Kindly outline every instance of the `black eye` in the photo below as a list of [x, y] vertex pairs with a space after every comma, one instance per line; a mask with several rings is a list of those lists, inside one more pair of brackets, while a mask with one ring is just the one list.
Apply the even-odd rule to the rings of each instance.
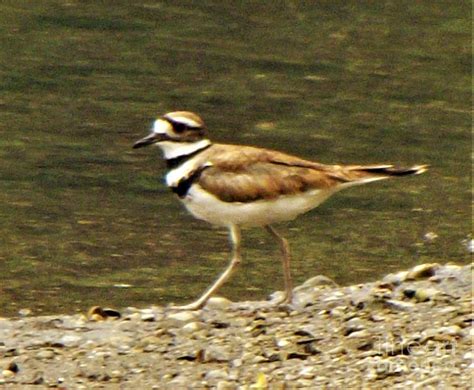
[[173, 125], [174, 131], [178, 133], [182, 133], [188, 127], [185, 124], [181, 123], [174, 123]]

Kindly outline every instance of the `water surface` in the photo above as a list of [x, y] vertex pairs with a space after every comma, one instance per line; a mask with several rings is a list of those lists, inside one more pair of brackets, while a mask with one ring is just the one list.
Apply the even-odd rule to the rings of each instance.
[[[2, 2], [0, 10], [0, 315], [12, 315], [25, 306], [37, 313], [84, 310], [92, 304], [121, 307], [188, 301], [201, 293], [227, 265], [227, 232], [191, 218], [163, 185], [164, 166], [157, 149], [131, 150], [132, 142], [146, 134], [153, 118], [171, 110], [188, 109], [202, 115], [215, 141], [251, 144], [277, 149], [327, 163], [427, 163], [433, 167], [426, 175], [364, 186], [340, 193], [313, 212], [278, 228], [292, 243], [294, 280], [298, 283], [313, 275], [324, 274], [342, 284], [373, 280], [388, 272], [424, 262], [468, 262], [471, 258], [466, 246], [471, 234], [470, 132], [471, 124], [471, 8], [468, 2], [439, 1], [321, 2], [311, 6], [296, 2], [241, 2], [237, 5], [210, 1], [196, 3], [171, 1], [99, 2], [74, 1]], [[244, 265], [221, 292], [230, 299], [261, 299], [284, 284], [277, 250], [264, 231], [253, 229], [244, 231]]]

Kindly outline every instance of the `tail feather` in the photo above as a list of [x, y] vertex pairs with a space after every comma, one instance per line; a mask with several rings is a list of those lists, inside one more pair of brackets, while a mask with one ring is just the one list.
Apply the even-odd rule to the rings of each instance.
[[370, 174], [385, 176], [401, 176], [416, 175], [424, 173], [428, 170], [428, 165], [418, 165], [406, 168], [398, 167], [391, 165], [379, 165], [375, 166], [364, 166], [354, 167], [349, 170], [353, 171], [364, 172]]
[[418, 165], [406, 168], [407, 167], [396, 167], [395, 165], [387, 165], [359, 166], [354, 165], [352, 166], [346, 166], [344, 172], [344, 180], [346, 185], [349, 186], [357, 185], [387, 179], [393, 177], [398, 177], [422, 174], [428, 170], [428, 165]]

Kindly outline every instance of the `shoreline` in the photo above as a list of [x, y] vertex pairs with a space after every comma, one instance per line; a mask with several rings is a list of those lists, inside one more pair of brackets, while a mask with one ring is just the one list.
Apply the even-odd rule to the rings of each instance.
[[[84, 389], [95, 388], [126, 388], [138, 386], [153, 389], [264, 389], [323, 388], [400, 388], [408, 386], [415, 388], [471, 388], [473, 368], [472, 357], [472, 266], [423, 264], [409, 270], [387, 275], [379, 281], [343, 287], [322, 276], [313, 277], [294, 289], [295, 297], [291, 306], [274, 306], [271, 301], [232, 302], [220, 297], [211, 298], [205, 308], [195, 311], [172, 311], [163, 306], [144, 309], [128, 308], [119, 311], [93, 307], [87, 314], [10, 318], [0, 318], [0, 384], [12, 389], [30, 386]], [[281, 292], [275, 292], [271, 300], [276, 300]]]

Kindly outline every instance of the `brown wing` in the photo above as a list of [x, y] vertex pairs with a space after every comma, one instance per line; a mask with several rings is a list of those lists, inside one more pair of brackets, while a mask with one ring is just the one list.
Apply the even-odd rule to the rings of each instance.
[[326, 189], [335, 186], [343, 180], [329, 174], [321, 165], [277, 152], [248, 147], [242, 147], [237, 149], [233, 148], [217, 150], [213, 150], [212, 157], [209, 161], [212, 165], [206, 168], [200, 175], [198, 183], [202, 188], [215, 194], [220, 199], [226, 202], [248, 202], [263, 199], [273, 199], [281, 195], [288, 195], [295, 194], [313, 189]]
[[354, 185], [391, 177], [417, 174], [425, 172], [428, 166], [422, 165], [405, 168], [399, 168], [389, 164], [364, 166], [358, 165], [327, 165], [306, 160], [280, 152], [244, 146], [215, 144], [201, 155], [201, 162], [209, 166], [200, 172], [198, 182], [203, 188], [215, 194], [220, 199], [227, 202], [248, 202], [263, 199], [273, 199], [281, 195], [288, 195], [295, 194], [313, 189], [330, 189], [343, 184]]

